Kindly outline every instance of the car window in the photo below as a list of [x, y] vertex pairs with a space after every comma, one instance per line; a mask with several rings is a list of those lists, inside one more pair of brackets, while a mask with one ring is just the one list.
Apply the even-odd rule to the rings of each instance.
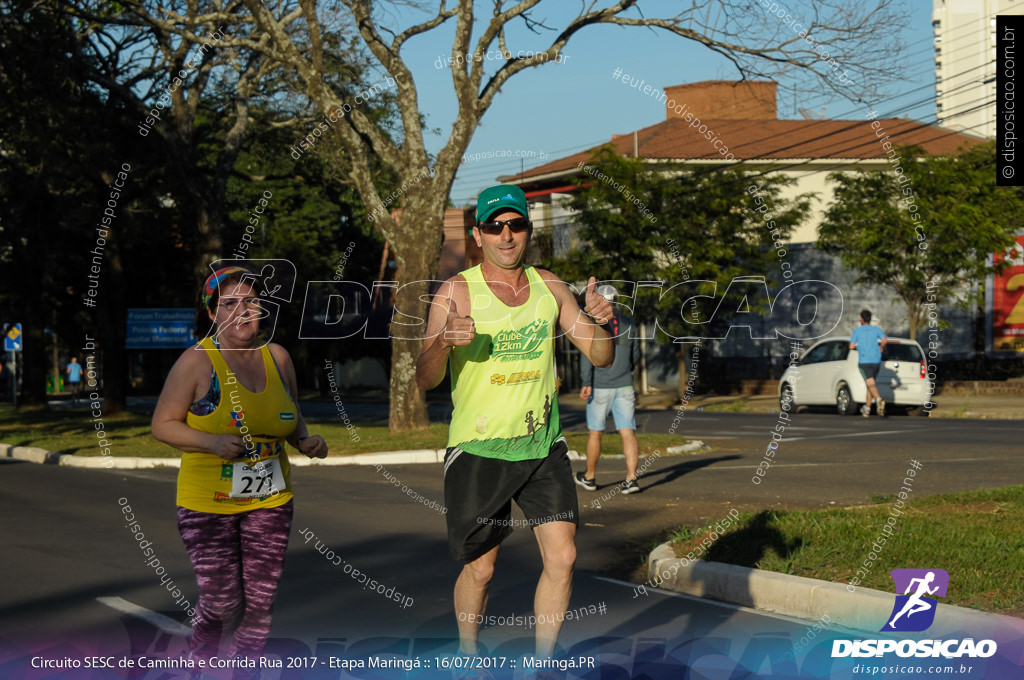
[[836, 341], [828, 343], [829, 348], [826, 361], [845, 361], [849, 353], [849, 343], [844, 341]]
[[824, 343], [811, 349], [801, 361], [803, 365], [818, 363], [828, 360], [827, 358], [831, 343]]
[[919, 362], [923, 359], [921, 351], [917, 345], [888, 343], [883, 350], [882, 361], [896, 361]]

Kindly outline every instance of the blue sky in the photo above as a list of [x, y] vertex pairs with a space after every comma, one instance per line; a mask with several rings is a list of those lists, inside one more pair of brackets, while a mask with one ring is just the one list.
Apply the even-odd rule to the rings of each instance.
[[[701, 46], [663, 31], [600, 25], [585, 28], [572, 38], [563, 52], [569, 57], [563, 64], [552, 63], [517, 74], [507, 82], [484, 117], [467, 151], [468, 158], [502, 150], [534, 157], [478, 158], [462, 165], [450, 196], [456, 205], [469, 204], [481, 189], [495, 183], [496, 176], [512, 174], [610, 140], [612, 134], [623, 134], [665, 120], [664, 103], [617, 83], [611, 75], [617, 67], [659, 88], [710, 79], [738, 79], [738, 74], [729, 62]], [[906, 1], [910, 21], [902, 30], [904, 52], [899, 65], [900, 79], [884, 85], [873, 106], [883, 117], [904, 116], [924, 121], [934, 121], [934, 60], [930, 1]], [[449, 68], [437, 68], [438, 58], [450, 56], [453, 27], [452, 22], [409, 41], [403, 49], [404, 60], [412, 68], [427, 126], [440, 132], [426, 135], [428, 150], [435, 153], [447, 139], [456, 109]], [[831, 118], [863, 119], [865, 107], [836, 96], [798, 89], [797, 82], [781, 80], [777, 105], [781, 118], [801, 118], [794, 105]], [[508, 32], [510, 49], [542, 49], [550, 43], [550, 34], [536, 36], [515, 26]], [[567, 16], [549, 12], [574, 11], [578, 3], [542, 2], [537, 17], [548, 17], [551, 26], [563, 27]], [[675, 2], [665, 0], [642, 3], [646, 16], [667, 16]], [[806, 3], [795, 0], [788, 3], [795, 17]]]

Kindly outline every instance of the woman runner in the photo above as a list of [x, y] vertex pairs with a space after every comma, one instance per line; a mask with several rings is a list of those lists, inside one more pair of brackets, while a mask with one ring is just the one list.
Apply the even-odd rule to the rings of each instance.
[[220, 651], [222, 636], [232, 636], [236, 658], [258, 658], [269, 635], [274, 599], [282, 571], [293, 511], [290, 471], [285, 441], [310, 458], [325, 458], [329, 447], [320, 435], [310, 436], [298, 406], [295, 371], [288, 352], [280, 345], [263, 343], [259, 338], [260, 300], [253, 286], [257, 278], [244, 268], [228, 267], [213, 273], [201, 287], [197, 308], [197, 337], [207, 337], [184, 352], [171, 369], [154, 412], [151, 429], [155, 438], [183, 451], [177, 486], [177, 514], [179, 530], [195, 571], [199, 592], [191, 643], [192, 657], [207, 659]]

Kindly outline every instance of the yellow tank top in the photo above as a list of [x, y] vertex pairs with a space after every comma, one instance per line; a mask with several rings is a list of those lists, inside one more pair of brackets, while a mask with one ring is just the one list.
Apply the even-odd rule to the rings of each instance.
[[474, 319], [475, 339], [469, 346], [455, 346], [450, 355], [454, 412], [449, 430], [449, 445], [479, 456], [514, 461], [544, 458], [561, 434], [557, 400], [554, 338], [557, 327], [558, 305], [548, 286], [532, 266], [525, 269], [530, 286], [529, 300], [517, 307], [508, 307], [495, 296], [484, 279], [479, 265], [461, 273], [468, 283], [471, 306], [468, 315]]
[[177, 504], [194, 511], [222, 514], [235, 514], [259, 508], [273, 508], [284, 504], [293, 498], [290, 483], [290, 468], [285, 448], [285, 438], [295, 431], [298, 409], [286, 389], [267, 345], [261, 348], [266, 380], [264, 391], [257, 393], [250, 392], [236, 379], [210, 337], [198, 343], [210, 359], [221, 387], [220, 402], [212, 413], [201, 417], [189, 411], [186, 420], [187, 425], [197, 430], [213, 434], [234, 434], [246, 440], [249, 449], [243, 457], [227, 460], [209, 452], [184, 452], [182, 457], [177, 486]]

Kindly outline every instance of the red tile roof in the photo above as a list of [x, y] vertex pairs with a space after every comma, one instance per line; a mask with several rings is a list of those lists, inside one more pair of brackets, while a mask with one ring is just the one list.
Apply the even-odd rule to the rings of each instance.
[[[920, 145], [929, 156], [954, 152], [963, 145], [973, 146], [986, 140], [928, 124], [902, 118], [878, 119], [881, 133], [877, 135], [869, 120], [737, 120], [714, 119], [701, 121], [734, 156], [736, 160], [846, 159], [857, 160], [881, 158], [886, 152], [879, 140], [887, 135], [894, 146]], [[673, 160], [721, 160], [722, 156], [709, 139], [689, 122], [681, 119], [670, 119], [637, 131], [638, 154], [641, 158]], [[551, 173], [563, 172], [575, 168], [581, 160], [586, 164], [595, 148], [559, 159], [505, 179], [519, 183]], [[610, 143], [619, 154], [633, 156], [633, 133], [614, 136]]]

